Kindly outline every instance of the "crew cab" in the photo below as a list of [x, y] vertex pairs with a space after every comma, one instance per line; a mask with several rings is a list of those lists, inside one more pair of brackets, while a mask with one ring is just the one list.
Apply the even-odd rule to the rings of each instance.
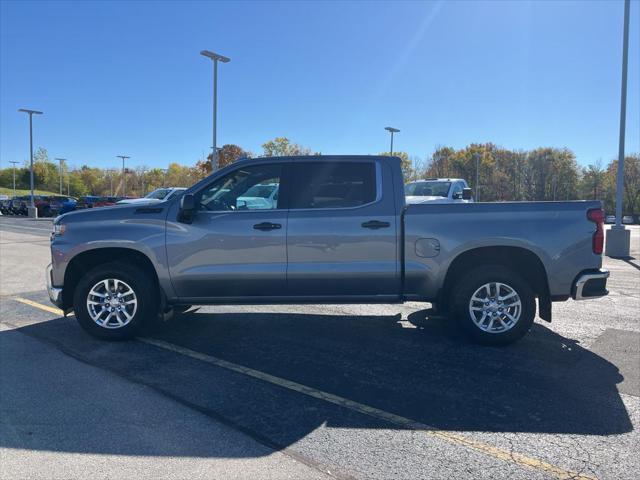
[[[82, 328], [103, 340], [133, 337], [144, 323], [194, 304], [395, 303], [406, 301], [431, 302], [437, 311], [456, 321], [476, 341], [500, 346], [519, 339], [531, 328], [537, 310], [543, 320], [551, 321], [551, 302], [570, 299], [580, 300], [606, 295], [607, 271], [601, 269], [604, 214], [598, 201], [494, 203], [431, 203], [406, 205], [400, 159], [381, 156], [310, 156], [244, 159], [223, 168], [186, 190], [180, 197], [148, 205], [126, 205], [68, 213], [55, 219], [51, 242], [52, 262], [46, 273], [50, 300], [66, 313], [73, 311]], [[277, 186], [278, 198], [269, 208], [246, 201], [258, 185]]]

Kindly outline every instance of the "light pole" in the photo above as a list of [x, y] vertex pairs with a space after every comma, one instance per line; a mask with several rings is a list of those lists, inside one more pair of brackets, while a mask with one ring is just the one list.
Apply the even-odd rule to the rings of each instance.
[[476, 167], [475, 189], [475, 197], [474, 201], [479, 203], [479, 161], [480, 155], [477, 153], [475, 153]]
[[122, 161], [122, 173], [123, 191], [122, 196], [125, 197], [126, 195], [126, 185], [125, 164], [125, 160], [130, 158], [130, 156], [121, 155], [117, 155], [116, 157], [121, 159]]
[[13, 195], [15, 198], [16, 194], [16, 166], [14, 166], [20, 162], [14, 161], [10, 161], [9, 163], [13, 164]]
[[66, 159], [62, 158], [55, 158], [55, 160], [59, 161], [60, 164], [59, 169], [59, 192], [61, 196], [63, 192], [63, 174], [62, 165], [65, 160], [66, 162]]
[[218, 61], [225, 63], [229, 62], [231, 59], [207, 50], [202, 50], [200, 54], [211, 59], [213, 62], [213, 111], [212, 118], [213, 116], [212, 137], [213, 146], [212, 161], [212, 172], [216, 171], [218, 167], [217, 160], [217, 86], [217, 67]]
[[606, 232], [606, 255], [614, 257], [628, 257], [630, 252], [630, 231], [622, 224], [623, 204], [624, 174], [624, 161], [626, 114], [627, 83], [629, 30], [630, 0], [625, 0], [624, 7], [623, 42], [623, 50], [621, 92], [620, 122], [619, 141], [619, 149], [617, 169], [616, 200], [616, 222], [614, 226]]
[[400, 132], [400, 130], [392, 127], [385, 127], [385, 131], [386, 129], [389, 133], [390, 131], [390, 153], [392, 156], [393, 152], [393, 145], [394, 133], [396, 133]]
[[20, 109], [17, 111], [27, 113], [29, 116], [29, 124], [30, 146], [30, 205], [28, 209], [28, 217], [37, 217], [37, 211], [35, 207], [34, 200], [34, 191], [33, 150], [33, 139], [32, 118], [34, 114], [43, 114], [43, 112], [34, 110], [26, 109]]

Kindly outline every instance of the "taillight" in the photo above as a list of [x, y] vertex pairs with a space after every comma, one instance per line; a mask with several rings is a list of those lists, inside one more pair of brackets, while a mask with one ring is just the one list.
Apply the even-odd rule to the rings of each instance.
[[592, 247], [593, 253], [599, 255], [603, 253], [604, 239], [603, 222], [604, 224], [605, 214], [603, 210], [598, 208], [599, 209], [591, 209], [587, 211], [587, 219], [595, 223], [596, 223], [596, 230], [593, 235], [592, 240]]

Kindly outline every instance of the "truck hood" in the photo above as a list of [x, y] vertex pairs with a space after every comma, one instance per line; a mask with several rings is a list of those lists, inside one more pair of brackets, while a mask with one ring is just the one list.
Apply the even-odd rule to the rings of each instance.
[[406, 204], [414, 204], [435, 203], [452, 203], [452, 201], [446, 197], [436, 196], [406, 196]]
[[137, 209], [143, 205], [139, 204], [130, 204], [101, 207], [97, 207], [89, 209], [76, 210], [60, 215], [54, 219], [54, 225], [61, 222], [66, 223], [75, 223], [87, 221], [98, 221], [103, 220], [126, 219], [134, 216]]
[[144, 198], [128, 199], [124, 199], [117, 202], [116, 201], [116, 205], [129, 204], [139, 204], [158, 203], [162, 201], [162, 200], [143, 197]]

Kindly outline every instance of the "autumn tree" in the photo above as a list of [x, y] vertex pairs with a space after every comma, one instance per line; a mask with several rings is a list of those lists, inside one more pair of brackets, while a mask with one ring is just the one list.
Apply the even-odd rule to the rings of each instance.
[[[246, 151], [240, 146], [233, 144], [226, 144], [221, 148], [219, 149], [218, 156], [218, 168], [226, 167], [240, 158], [252, 156], [250, 152]], [[212, 154], [209, 154], [205, 160], [201, 160], [196, 163], [195, 169], [200, 178], [203, 178], [211, 173], [212, 169], [211, 168]]]

